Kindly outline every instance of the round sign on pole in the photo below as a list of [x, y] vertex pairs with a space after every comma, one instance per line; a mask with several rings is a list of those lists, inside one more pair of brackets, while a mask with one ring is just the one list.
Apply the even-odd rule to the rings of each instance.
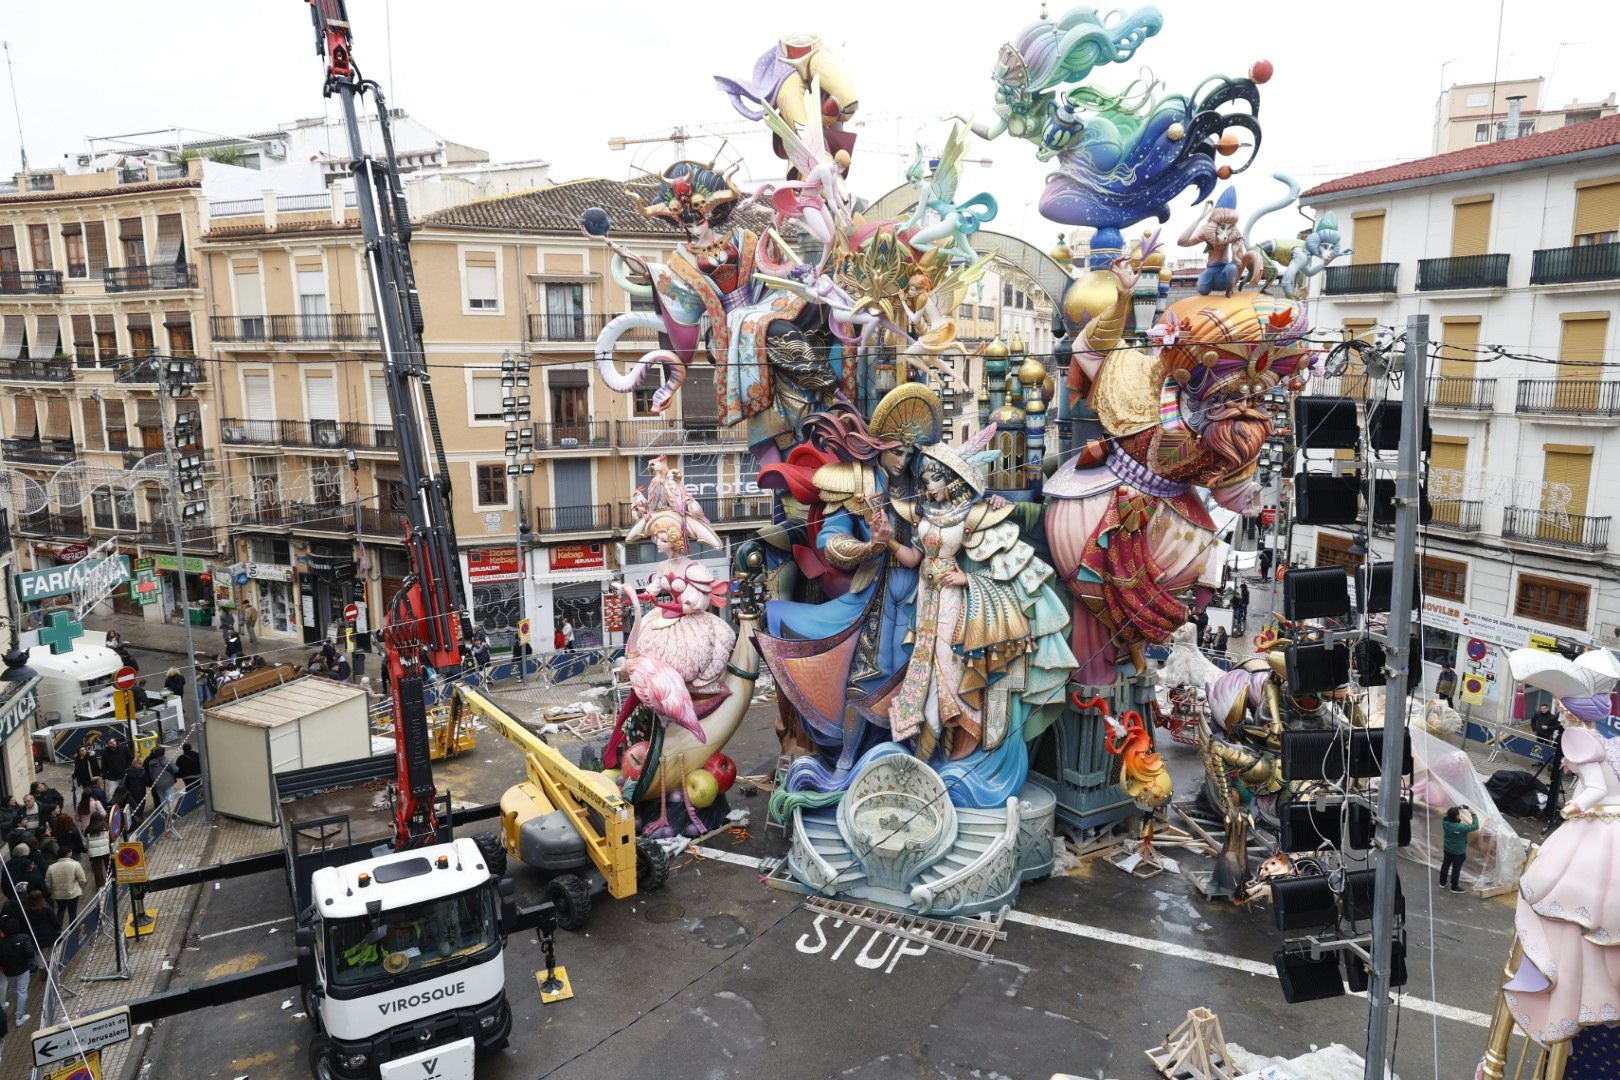
[[246, 586], [250, 579], [247, 572], [244, 570], [237, 573], [234, 578], [236, 586]]
[[115, 673], [114, 680], [115, 689], [123, 691], [134, 689], [138, 679], [138, 674], [135, 668], [126, 666], [120, 669]]
[[343, 610], [343, 617], [346, 622], [351, 623], [355, 623], [358, 621], [359, 611], [358, 605], [354, 603], [349, 603]]
[[1476, 638], [1470, 638], [1466, 644], [1466, 653], [1471, 660], [1477, 662], [1483, 659], [1487, 652], [1487, 646], [1485, 642]]

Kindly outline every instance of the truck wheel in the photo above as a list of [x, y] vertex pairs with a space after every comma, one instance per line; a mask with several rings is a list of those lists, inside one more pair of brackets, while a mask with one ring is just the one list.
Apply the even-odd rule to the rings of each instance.
[[493, 877], [505, 877], [507, 870], [507, 854], [500, 835], [491, 831], [474, 835], [473, 840], [485, 859], [485, 865]]
[[668, 854], [662, 846], [653, 840], [642, 838], [637, 841], [637, 860], [636, 867], [637, 889], [642, 892], [658, 890], [666, 883], [669, 866]]
[[555, 878], [547, 884], [543, 896], [545, 900], [553, 903], [556, 908], [559, 928], [571, 931], [583, 929], [588, 920], [592, 902], [592, 895], [588, 885], [579, 875], [565, 874]]
[[333, 1080], [334, 1076], [331, 1063], [330, 1044], [324, 1036], [317, 1034], [312, 1037], [309, 1049], [309, 1064], [311, 1076], [316, 1080]]

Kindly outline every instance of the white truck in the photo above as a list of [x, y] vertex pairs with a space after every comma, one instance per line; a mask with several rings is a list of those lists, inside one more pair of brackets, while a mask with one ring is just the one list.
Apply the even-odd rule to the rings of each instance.
[[[494, 878], [479, 844], [468, 837], [353, 861], [353, 846], [288, 852], [298, 913], [298, 969], [308, 1015], [316, 1031], [310, 1047], [310, 1072], [319, 1080], [473, 1080], [475, 1056], [505, 1047], [513, 1021], [504, 988], [504, 942], [517, 920], [510, 880]], [[293, 827], [303, 838], [342, 830], [342, 819], [324, 819]]]

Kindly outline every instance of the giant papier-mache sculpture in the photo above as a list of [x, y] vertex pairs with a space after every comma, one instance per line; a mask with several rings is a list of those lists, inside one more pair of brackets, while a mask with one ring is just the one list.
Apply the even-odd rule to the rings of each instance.
[[[715, 365], [720, 423], [744, 427], [776, 520], [739, 554], [744, 622], [734, 643], [710, 608], [724, 587], [694, 577], [684, 549], [714, 537], [660, 462], [637, 506], [669, 560], [633, 604], [653, 603], [629, 637], [625, 667], [633, 689], [609, 752], [651, 830], [696, 832], [716, 823], [694, 770], [726, 771], [689, 755], [670, 771], [671, 745], [683, 738], [715, 753], [703, 710], [760, 659], [780, 692], [779, 735], [791, 761], [770, 810], [792, 828], [787, 868], [801, 887], [942, 916], [969, 915], [1011, 903], [1021, 882], [1050, 871], [1055, 813], [1085, 824], [1087, 809], [1163, 802], [1170, 783], [1124, 688], [1144, 676], [1143, 646], [1165, 642], [1218, 587], [1223, 560], [1209, 506], [1255, 509], [1254, 463], [1269, 426], [1259, 398], [1305, 368], [1305, 318], [1296, 302], [1257, 291], [1278, 277], [1235, 231], [1230, 192], [1212, 210], [1208, 293], [1170, 306], [1154, 326], [1129, 326], [1139, 276], [1156, 299], [1164, 256], [1152, 234], [1127, 251], [1120, 229], [1167, 213], [1182, 191], [1209, 199], [1243, 133], [1260, 142], [1256, 78], [1207, 80], [1190, 95], [1162, 95], [1151, 76], [1115, 94], [1082, 85], [1096, 68], [1129, 60], [1163, 22], [1153, 9], [1107, 16], [1085, 7], [1034, 23], [992, 58], [996, 121], [952, 128], [935, 159], [920, 148], [899, 189], [868, 205], [851, 193], [853, 82], [814, 36], [784, 38], [758, 59], [749, 78], [716, 78], [739, 111], [765, 123], [787, 175], [747, 193], [714, 166], [685, 160], [665, 169], [640, 212], [679, 224], [687, 238], [661, 263], [616, 245], [606, 213], [587, 210], [580, 225], [612, 246], [614, 277], [653, 308], [615, 318], [596, 342], [600, 378], [623, 393], [651, 379], [654, 410], [667, 409], [692, 364]], [[969, 134], [1026, 138], [1056, 167], [1040, 205], [1051, 220], [1096, 228], [1085, 273], [1052, 276], [1073, 360], [1054, 383], [1040, 357], [1011, 369], [1004, 349], [975, 361], [949, 316], [1008, 238], [989, 232], [996, 200], [959, 191]], [[961, 389], [969, 361], [984, 364], [978, 433], [951, 441], [944, 403]], [[611, 358], [628, 329], [656, 330], [660, 345], [624, 371]]]

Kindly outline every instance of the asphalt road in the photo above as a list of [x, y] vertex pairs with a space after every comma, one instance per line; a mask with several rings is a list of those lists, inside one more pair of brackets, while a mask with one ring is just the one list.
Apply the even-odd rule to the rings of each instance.
[[[592, 1080], [602, 1076], [857, 1078], [1049, 1077], [1055, 1073], [1122, 1079], [1155, 1076], [1143, 1055], [1198, 1005], [1219, 1014], [1228, 1039], [1251, 1050], [1290, 1056], [1336, 1041], [1360, 1050], [1365, 1038], [1366, 1001], [1356, 996], [1290, 1007], [1268, 971], [1278, 940], [1269, 910], [1206, 903], [1177, 875], [1138, 880], [1096, 860], [1074, 875], [1027, 886], [992, 960], [978, 961], [812, 915], [795, 895], [765, 886], [753, 867], [708, 859], [681, 862], [663, 891], [621, 902], [600, 900], [584, 933], [558, 935], [558, 960], [569, 968], [577, 997], [541, 1007], [532, 975], [544, 962], [531, 934], [508, 943], [507, 987], [516, 1017], [511, 1047], [480, 1065], [480, 1080]], [[1512, 909], [1506, 901], [1438, 893], [1432, 924], [1423, 868], [1405, 862], [1411, 978], [1400, 1013], [1396, 1068], [1408, 1076], [1471, 1076], [1508, 946]], [[160, 1023], [147, 1053], [148, 1075], [292, 1080], [305, 1077], [309, 1029], [294, 995], [286, 992]], [[208, 890], [178, 965], [184, 984], [287, 958], [292, 946], [284, 884], [269, 873]], [[773, 755], [768, 716], [759, 710], [735, 748], [744, 772], [761, 772]], [[762, 799], [743, 800], [756, 822], [746, 843], [719, 848], [747, 859], [780, 852], [780, 839], [764, 840]], [[539, 895], [539, 877], [513, 865], [520, 899]], [[476, 761], [505, 776], [510, 764], [481, 745]]]

